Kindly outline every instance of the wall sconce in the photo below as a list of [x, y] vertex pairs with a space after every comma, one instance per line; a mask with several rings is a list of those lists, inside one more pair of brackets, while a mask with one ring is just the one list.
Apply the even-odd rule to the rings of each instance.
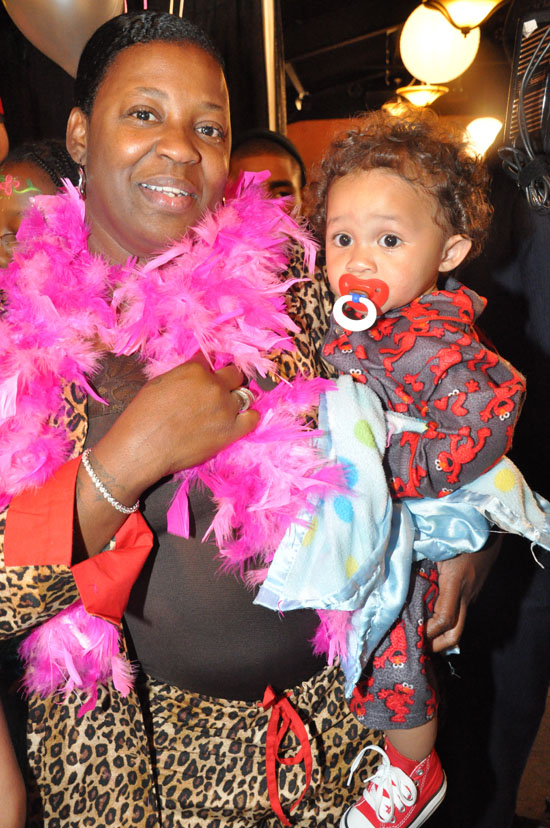
[[503, 125], [500, 119], [493, 117], [481, 117], [473, 120], [466, 126], [466, 131], [472, 151], [479, 156], [484, 156], [487, 151], [495, 141], [497, 136], [501, 130]]
[[467, 35], [462, 34], [461, 30], [450, 24], [443, 14], [431, 8], [425, 3], [414, 10], [404, 24], [400, 38], [401, 59], [412, 77], [429, 84], [443, 84], [454, 79], [464, 73], [474, 60], [478, 50], [480, 39], [480, 28], [474, 28]]
[[441, 96], [447, 93], [450, 90], [445, 86], [430, 84], [415, 84], [398, 88], [395, 93], [417, 107], [425, 107], [430, 105]]
[[501, 6], [509, 0], [422, 0], [424, 6], [440, 12], [451, 25], [461, 31], [463, 35], [467, 35], [471, 30], [481, 25]]

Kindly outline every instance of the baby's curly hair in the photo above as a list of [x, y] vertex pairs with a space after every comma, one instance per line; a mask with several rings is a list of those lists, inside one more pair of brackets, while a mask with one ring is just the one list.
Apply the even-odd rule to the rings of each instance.
[[464, 134], [461, 130], [444, 125], [433, 111], [404, 106], [398, 117], [383, 110], [370, 112], [352, 120], [352, 127], [334, 140], [320, 165], [314, 170], [311, 182], [306, 192], [305, 211], [315, 231], [323, 238], [325, 233], [327, 194], [333, 181], [348, 174], [379, 168], [391, 169], [414, 186], [420, 186], [435, 198], [440, 207], [435, 214], [437, 223], [452, 234], [462, 234], [473, 241], [469, 258], [479, 255], [488, 232], [492, 211], [488, 196], [489, 176], [485, 164], [469, 148]]

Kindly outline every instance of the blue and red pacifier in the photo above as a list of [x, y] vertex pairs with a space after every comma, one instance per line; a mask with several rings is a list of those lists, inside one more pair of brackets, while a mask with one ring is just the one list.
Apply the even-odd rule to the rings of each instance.
[[[369, 329], [374, 323], [389, 295], [389, 289], [386, 283], [378, 279], [362, 280], [351, 274], [347, 273], [340, 277], [338, 286], [341, 296], [335, 303], [332, 313], [335, 320], [342, 328], [355, 332]], [[346, 306], [358, 314], [360, 318], [351, 318], [343, 311]]]

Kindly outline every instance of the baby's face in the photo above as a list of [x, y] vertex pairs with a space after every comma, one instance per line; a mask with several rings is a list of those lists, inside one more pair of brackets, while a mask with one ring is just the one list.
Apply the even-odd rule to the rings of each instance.
[[29, 205], [32, 197], [42, 194], [55, 194], [58, 190], [47, 173], [35, 164], [27, 161], [20, 162], [7, 162], [0, 166], [0, 268], [7, 267], [13, 256], [13, 252], [16, 242], [15, 236], [20, 225], [24, 211]]
[[449, 236], [435, 221], [437, 203], [433, 197], [387, 168], [377, 168], [372, 170], [355, 172], [334, 180], [329, 189], [327, 203], [326, 246], [327, 274], [332, 289], [338, 297], [354, 291], [363, 293], [374, 302], [380, 313], [408, 304], [415, 298], [433, 290], [440, 270], [448, 270], [447, 259]]

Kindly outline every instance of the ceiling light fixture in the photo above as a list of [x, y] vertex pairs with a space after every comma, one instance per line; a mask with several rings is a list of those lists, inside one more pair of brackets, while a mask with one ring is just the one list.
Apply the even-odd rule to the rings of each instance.
[[480, 156], [484, 156], [495, 140], [501, 130], [503, 125], [500, 119], [493, 117], [481, 117], [475, 119], [468, 124], [466, 128], [466, 132], [469, 138], [470, 147], [474, 153]]
[[446, 87], [441, 85], [427, 84], [412, 84], [412, 85], [401, 87], [396, 90], [396, 94], [405, 99], [411, 104], [417, 107], [425, 107], [435, 103], [433, 102], [450, 90]]
[[474, 28], [467, 35], [463, 35], [460, 30], [450, 24], [440, 12], [430, 8], [425, 3], [413, 10], [403, 26], [400, 38], [400, 48], [401, 58], [406, 68], [412, 77], [429, 84], [444, 84], [462, 75], [475, 59], [480, 41], [480, 28]]
[[465, 36], [469, 34], [472, 30], [480, 26], [500, 7], [509, 0], [422, 0], [423, 5], [427, 8], [440, 12], [448, 22]]

